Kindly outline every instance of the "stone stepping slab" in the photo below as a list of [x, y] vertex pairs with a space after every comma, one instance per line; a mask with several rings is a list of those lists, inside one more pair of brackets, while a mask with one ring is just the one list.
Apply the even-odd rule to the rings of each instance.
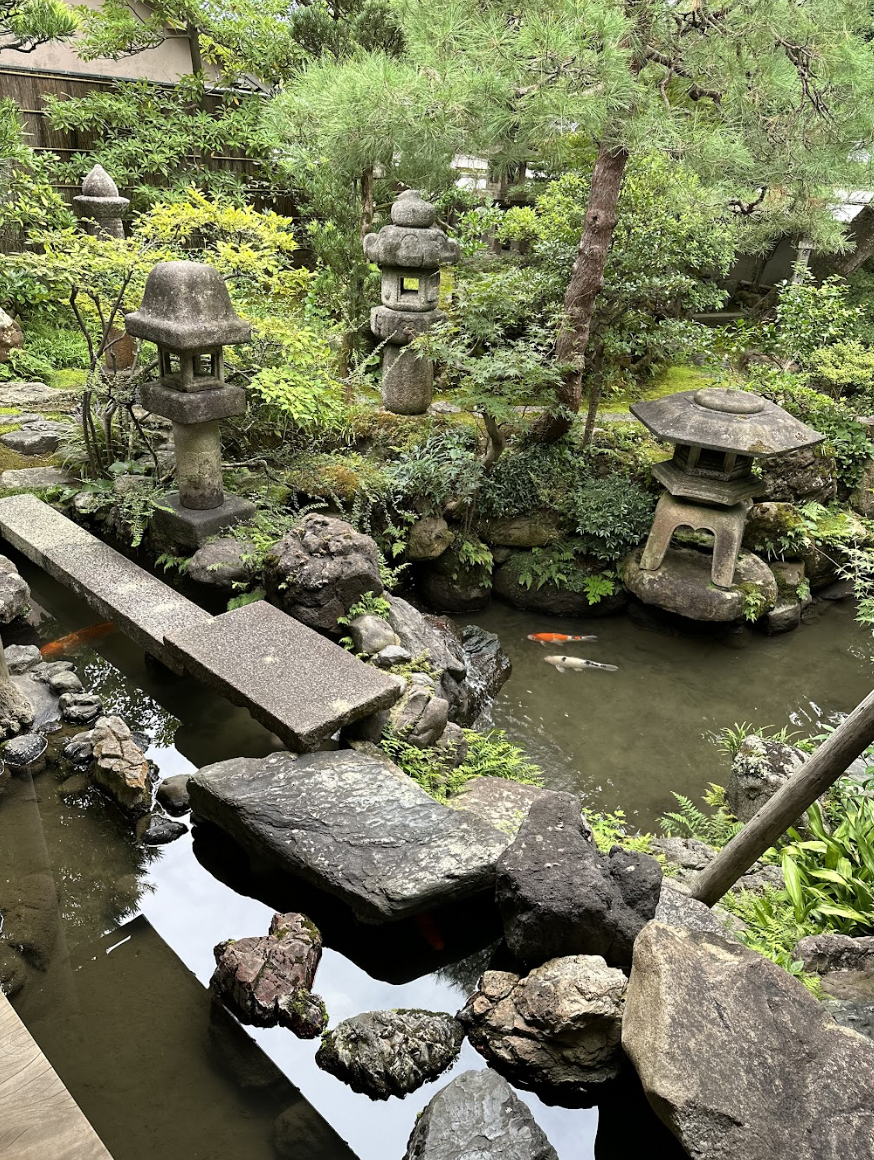
[[16, 495], [0, 499], [0, 532], [10, 544], [89, 604], [103, 619], [111, 621], [142, 648], [177, 672], [182, 671], [173, 654], [165, 647], [164, 638], [171, 633], [211, 622], [211, 615], [33, 495]]
[[352, 749], [296, 755], [279, 752], [263, 758], [237, 758], [204, 767], [188, 782], [193, 815], [222, 829], [249, 852], [341, 899], [366, 923], [397, 921], [410, 915], [494, 889], [496, 862], [512, 839], [472, 813], [452, 809], [435, 801], [409, 777], [378, 759]]
[[246, 707], [255, 719], [279, 736], [291, 749], [302, 751], [313, 749], [343, 726], [396, 703], [404, 687], [399, 679], [363, 662], [349, 652], [262, 600], [166, 635], [166, 647], [179, 665], [235, 703]]
[[41, 489], [65, 486], [72, 482], [72, 478], [64, 469], [56, 467], [29, 467], [31, 468], [9, 469], [0, 474], [0, 487], [7, 489], [15, 489], [24, 488]]

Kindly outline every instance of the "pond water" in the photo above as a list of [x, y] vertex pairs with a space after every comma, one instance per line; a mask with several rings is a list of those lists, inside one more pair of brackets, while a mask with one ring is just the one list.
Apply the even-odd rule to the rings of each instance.
[[[443, 930], [446, 951], [433, 952], [412, 924], [380, 929], [355, 927], [337, 904], [248, 871], [234, 849], [207, 834], [187, 835], [167, 847], [145, 850], [134, 843], [124, 822], [99, 796], [66, 801], [51, 770], [33, 780], [16, 779], [0, 804], [0, 911], [53, 877], [61, 913], [43, 917], [44, 971], [33, 970], [14, 1005], [117, 1160], [325, 1160], [401, 1160], [417, 1114], [450, 1077], [483, 1062], [467, 1044], [454, 1070], [402, 1101], [375, 1104], [315, 1067], [314, 1046], [281, 1029], [247, 1030], [258, 1051], [232, 1020], [211, 1008], [204, 987], [213, 971], [213, 945], [224, 939], [266, 933], [273, 909], [301, 909], [317, 921], [327, 945], [315, 982], [334, 1023], [360, 1011], [404, 1006], [456, 1011], [490, 957], [499, 932], [477, 906], [456, 912]], [[594, 622], [548, 621], [495, 605], [473, 619], [500, 635], [514, 662], [514, 674], [491, 710], [491, 718], [543, 765], [549, 786], [578, 789], [597, 808], [622, 808], [644, 826], [671, 804], [670, 789], [696, 795], [726, 772], [709, 734], [738, 719], [809, 729], [850, 707], [868, 690], [868, 642], [846, 606], [833, 606], [794, 635], [769, 639], [744, 632], [716, 642], [640, 630], [626, 616]], [[192, 681], [171, 677], [117, 633], [76, 658], [84, 684], [148, 740], [147, 752], [165, 778], [232, 755], [262, 756], [279, 744], [249, 717]], [[622, 1160], [645, 1151], [652, 1160], [670, 1160], [681, 1155], [630, 1083], [599, 1109], [550, 1108], [529, 1093], [520, 1093], [563, 1160]], [[44, 640], [94, 622], [94, 614], [36, 569], [18, 560], [38, 604], [50, 614], [39, 628]], [[567, 645], [567, 652], [619, 665], [617, 673], [558, 673], [542, 660], [554, 651], [525, 640], [527, 633], [543, 630], [598, 633], [597, 645]], [[284, 1145], [278, 1153], [272, 1140], [278, 1116]]]

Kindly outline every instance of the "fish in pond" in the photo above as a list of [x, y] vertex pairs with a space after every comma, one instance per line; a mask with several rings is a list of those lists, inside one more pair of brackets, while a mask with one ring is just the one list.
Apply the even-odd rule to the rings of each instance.
[[527, 636], [528, 640], [539, 642], [541, 645], [572, 642], [589, 642], [596, 641], [598, 637], [591, 635], [569, 635], [551, 632], [544, 632], [542, 633], [534, 633]]
[[116, 626], [110, 622], [104, 622], [81, 629], [57, 639], [42, 646], [40, 652], [44, 660], [68, 654], [74, 652], [111, 633], [116, 631]]
[[614, 665], [604, 664], [581, 658], [554, 655], [544, 658], [546, 662], [554, 666], [559, 673], [568, 670], [585, 670], [589, 669], [612, 672], [618, 671], [618, 667]]

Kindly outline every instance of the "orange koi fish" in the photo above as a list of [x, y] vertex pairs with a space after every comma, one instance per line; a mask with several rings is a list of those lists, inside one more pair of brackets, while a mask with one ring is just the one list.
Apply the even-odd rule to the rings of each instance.
[[591, 635], [580, 635], [578, 636], [555, 633], [544, 632], [540, 633], [529, 634], [526, 639], [538, 642], [542, 645], [570, 642], [587, 642], [596, 641], [598, 637]]
[[103, 622], [77, 631], [64, 636], [41, 647], [40, 652], [44, 660], [65, 655], [74, 652], [96, 640], [116, 631], [116, 626], [110, 622]]

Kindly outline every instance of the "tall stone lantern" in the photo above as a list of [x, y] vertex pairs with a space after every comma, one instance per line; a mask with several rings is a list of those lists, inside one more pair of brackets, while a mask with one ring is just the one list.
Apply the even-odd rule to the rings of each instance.
[[754, 460], [809, 447], [822, 441], [825, 437], [793, 417], [776, 404], [756, 394], [736, 389], [715, 387], [683, 392], [631, 405], [631, 412], [658, 438], [674, 444], [673, 459], [654, 465], [653, 474], [666, 489], [659, 499], [651, 532], [640, 559], [640, 569], [651, 572], [660, 569], [675, 531], [681, 527], [711, 531], [714, 536], [711, 583], [726, 590], [732, 586], [746, 519], [754, 496], [762, 492], [762, 481], [752, 471]]
[[433, 363], [409, 350], [409, 344], [445, 316], [438, 308], [441, 266], [457, 263], [460, 255], [459, 245], [435, 225], [436, 208], [414, 191], [407, 191], [397, 198], [391, 209], [391, 224], [363, 238], [365, 256], [380, 267], [382, 304], [371, 311], [371, 331], [384, 344], [382, 356], [382, 397], [384, 407], [395, 414], [425, 414], [431, 402], [433, 386]]
[[74, 205], [78, 214], [85, 222], [89, 232], [100, 238], [109, 238], [124, 239], [123, 216], [130, 204], [129, 199], [120, 196], [118, 187], [101, 165], [96, 164], [83, 180], [81, 194], [73, 198]]
[[155, 531], [182, 547], [195, 548], [222, 529], [251, 518], [256, 508], [248, 501], [223, 491], [219, 420], [246, 412], [245, 390], [227, 385], [224, 379], [223, 346], [251, 340], [251, 326], [236, 314], [221, 274], [209, 265], [188, 261], [157, 263], [148, 276], [140, 310], [126, 316], [127, 333], [157, 344], [160, 378], [141, 387], [141, 401], [148, 410], [169, 419], [173, 425], [178, 491], [165, 496], [166, 510], [155, 510]]

